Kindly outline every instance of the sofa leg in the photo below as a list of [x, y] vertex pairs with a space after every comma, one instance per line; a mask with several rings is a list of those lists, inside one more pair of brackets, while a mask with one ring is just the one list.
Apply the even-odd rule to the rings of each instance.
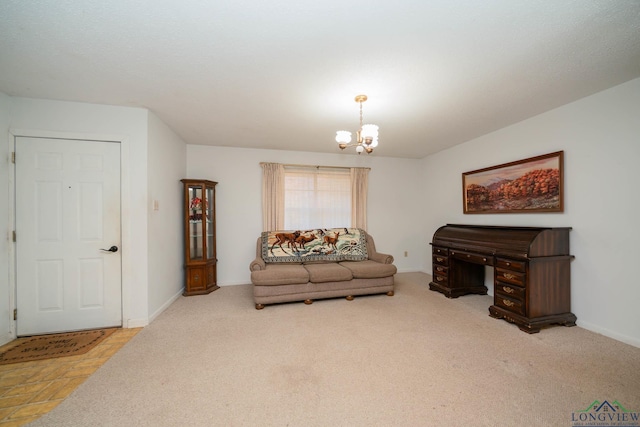
[[255, 306], [256, 310], [260, 310], [264, 308], [265, 306], [262, 304], [257, 303], [256, 305], [255, 303]]
[[305, 299], [307, 300], [304, 300], [304, 304], [309, 305], [313, 303], [313, 300], [309, 299]]
[[387, 295], [390, 296], [394, 296], [394, 291], [391, 291], [387, 292]]
[[346, 295], [346, 300], [351, 301], [355, 298], [354, 297], [353, 295], [348, 295], [347, 297]]

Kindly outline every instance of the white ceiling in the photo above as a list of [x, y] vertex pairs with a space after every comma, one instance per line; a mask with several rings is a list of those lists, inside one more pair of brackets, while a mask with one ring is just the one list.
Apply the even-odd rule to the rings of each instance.
[[355, 94], [364, 93], [370, 98], [364, 105], [364, 120], [380, 125], [380, 145], [372, 155], [420, 158], [640, 76], [640, 0], [625, 0], [163, 0], [1, 0], [0, 5], [0, 91], [12, 96], [75, 101], [149, 108], [188, 143], [197, 144], [338, 153], [335, 130], [357, 130], [359, 117]]

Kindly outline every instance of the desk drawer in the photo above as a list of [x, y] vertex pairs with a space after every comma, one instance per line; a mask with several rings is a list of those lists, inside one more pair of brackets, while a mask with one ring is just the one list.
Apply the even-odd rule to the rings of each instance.
[[524, 302], [506, 297], [501, 294], [495, 294], [495, 305], [499, 306], [507, 310], [520, 315], [525, 315], [525, 307]]
[[506, 296], [510, 298], [510, 299], [514, 299], [520, 301], [525, 301], [525, 288], [504, 283], [497, 282], [494, 289], [497, 296]]
[[433, 269], [434, 274], [447, 275], [448, 271], [448, 267], [446, 267], [439, 265], [435, 265], [434, 264]]
[[449, 256], [448, 255], [448, 249], [446, 248], [434, 246], [432, 249], [432, 251], [433, 255], [437, 255], [445, 257]]
[[447, 256], [437, 255], [433, 255], [433, 264], [435, 265], [448, 266], [448, 258]]
[[495, 273], [496, 285], [500, 281], [521, 286], [525, 286], [525, 274], [509, 270], [505, 270], [500, 268], [496, 268]]
[[446, 275], [441, 275], [434, 271], [433, 280], [436, 283], [443, 285], [448, 285], [448, 276]]
[[496, 267], [504, 269], [522, 272], [526, 272], [526, 263], [521, 261], [516, 261], [508, 259], [500, 258], [496, 258]]
[[465, 252], [461, 251], [457, 251], [451, 250], [450, 255], [454, 258], [478, 264], [489, 265], [493, 265], [492, 257], [484, 255]]

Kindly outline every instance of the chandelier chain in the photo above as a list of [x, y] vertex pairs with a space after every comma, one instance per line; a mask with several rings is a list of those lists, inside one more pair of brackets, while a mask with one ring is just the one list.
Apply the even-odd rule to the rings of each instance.
[[343, 150], [348, 147], [355, 147], [357, 153], [367, 152], [367, 154], [370, 154], [378, 144], [378, 126], [373, 124], [364, 125], [363, 114], [363, 102], [367, 100], [367, 96], [363, 94], [355, 96], [355, 100], [359, 105], [359, 128], [356, 133], [356, 140], [352, 144], [351, 132], [345, 131], [336, 131], [336, 141], [338, 144], [340, 149]]

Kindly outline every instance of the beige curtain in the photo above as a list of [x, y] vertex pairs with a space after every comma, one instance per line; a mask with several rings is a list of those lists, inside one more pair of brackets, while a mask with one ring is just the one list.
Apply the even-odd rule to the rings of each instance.
[[350, 168], [351, 180], [351, 208], [352, 222], [351, 226], [355, 228], [360, 228], [366, 231], [367, 227], [367, 205], [368, 183], [368, 176], [369, 168]]
[[281, 230], [284, 226], [284, 165], [276, 163], [261, 163], [263, 170], [262, 201], [263, 217], [263, 231]]

